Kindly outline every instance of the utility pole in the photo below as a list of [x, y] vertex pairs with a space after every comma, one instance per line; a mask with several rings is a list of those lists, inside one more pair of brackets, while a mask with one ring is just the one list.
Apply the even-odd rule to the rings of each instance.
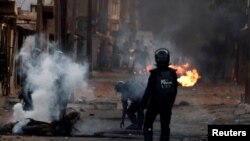
[[55, 0], [54, 7], [55, 26], [55, 38], [58, 42], [60, 47], [61, 47], [64, 52], [67, 52], [67, 26], [66, 22], [67, 16], [67, 0]]
[[248, 53], [247, 60], [247, 77], [245, 87], [245, 103], [246, 103], [250, 104], [250, 40], [249, 42], [250, 38], [250, 0], [248, 0], [247, 3], [248, 16], [248, 20], [247, 27], [248, 25], [247, 34], [247, 38], [248, 43], [247, 45], [248, 51], [247, 55]]
[[92, 0], [88, 0], [88, 15], [87, 24], [88, 22], [87, 29], [87, 56], [89, 67], [89, 76], [91, 79], [92, 75]]
[[43, 32], [43, 0], [38, 0], [37, 3], [37, 25], [36, 30], [37, 28], [37, 33], [39, 34]]
[[37, 24], [36, 22], [37, 26], [36, 27], [37, 35], [35, 39], [36, 41], [36, 48], [42, 49], [42, 45], [43, 47], [41, 40], [41, 36], [44, 30], [43, 23], [44, 22], [43, 19], [43, 0], [38, 0], [37, 3], [37, 12], [36, 10], [37, 14]]

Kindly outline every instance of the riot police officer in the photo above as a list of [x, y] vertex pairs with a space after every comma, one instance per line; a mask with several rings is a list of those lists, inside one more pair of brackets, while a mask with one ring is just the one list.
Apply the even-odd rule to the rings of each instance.
[[160, 115], [161, 127], [161, 132], [160, 141], [169, 141], [170, 131], [169, 125], [171, 120], [172, 108], [176, 97], [178, 84], [177, 81], [177, 76], [176, 71], [168, 67], [170, 58], [169, 52], [166, 48], [161, 48], [155, 51], [155, 53], [156, 68], [152, 70], [151, 70], [147, 86], [142, 102], [142, 107], [143, 109], [147, 109], [145, 117], [144, 125], [143, 129], [144, 135], [144, 140], [147, 141], [152, 141], [153, 139], [153, 123], [155, 119], [158, 114]]

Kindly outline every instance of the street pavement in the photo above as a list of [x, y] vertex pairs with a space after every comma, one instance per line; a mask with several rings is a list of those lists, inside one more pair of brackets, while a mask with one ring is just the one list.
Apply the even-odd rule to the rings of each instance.
[[[197, 84], [196, 86], [188, 88], [180, 87], [178, 93], [176, 101], [173, 110], [171, 125], [171, 132], [170, 141], [203, 141], [207, 140], [207, 125], [219, 123], [229, 124], [241, 122], [242, 123], [250, 123], [250, 114], [245, 113], [244, 106], [241, 105], [241, 97], [244, 90], [242, 86], [228, 85], [217, 85]], [[142, 141], [143, 139], [142, 131], [138, 131], [122, 129], [120, 128], [121, 114], [121, 106], [120, 97], [114, 91], [114, 85], [117, 80], [125, 80], [131, 77], [133, 75], [125, 73], [124, 74], [111, 72], [103, 73], [95, 72], [92, 78], [88, 80], [89, 88], [91, 91], [93, 97], [90, 101], [86, 101], [85, 96], [82, 92], [77, 93], [75, 99], [75, 103], [69, 103], [68, 108], [78, 109], [81, 113], [81, 120], [76, 125], [74, 131], [74, 137], [48, 137], [28, 136], [8, 135], [0, 136], [0, 141], [35, 141], [64, 141], [68, 140], [73, 141], [78, 141], [82, 140], [87, 141]], [[11, 106], [19, 99], [2, 97], [0, 103], [1, 111], [0, 115], [1, 123], [7, 122], [12, 113]], [[158, 140], [160, 135], [160, 121], [158, 116], [154, 124], [154, 136], [155, 140]], [[130, 124], [127, 118], [124, 126], [126, 127]], [[240, 111], [240, 115], [236, 111]]]

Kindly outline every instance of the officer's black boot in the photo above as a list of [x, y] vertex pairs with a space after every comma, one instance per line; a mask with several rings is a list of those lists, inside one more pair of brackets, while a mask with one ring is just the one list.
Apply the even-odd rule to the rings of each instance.
[[160, 139], [160, 141], [169, 141], [169, 137], [163, 136], [161, 136]]
[[153, 141], [153, 134], [152, 130], [150, 128], [151, 131], [144, 131], [144, 141]]
[[161, 129], [161, 132], [160, 141], [169, 141], [170, 132], [170, 128], [167, 128], [165, 127]]

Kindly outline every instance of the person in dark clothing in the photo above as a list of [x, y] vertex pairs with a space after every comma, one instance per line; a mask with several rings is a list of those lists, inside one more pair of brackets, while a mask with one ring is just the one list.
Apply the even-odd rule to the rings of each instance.
[[71, 133], [75, 130], [77, 130], [74, 125], [80, 120], [80, 112], [76, 110], [72, 109], [68, 109], [67, 113], [61, 119], [52, 121], [51, 123], [40, 121], [30, 118], [24, 118], [26, 119], [20, 121], [12, 122], [5, 124], [2, 126], [0, 126], [0, 133], [3, 134], [16, 134], [42, 136], [70, 136], [74, 135]]
[[33, 104], [32, 97], [33, 89], [34, 89], [32, 85], [28, 84], [28, 70], [36, 67], [39, 66], [39, 62], [41, 58], [40, 58], [42, 53], [41, 49], [37, 48], [32, 49], [30, 53], [30, 58], [29, 56], [28, 60], [24, 60], [26, 61], [23, 65], [22, 71], [20, 72], [21, 78], [21, 91], [19, 95], [19, 99], [22, 100], [23, 100], [23, 110], [28, 111], [34, 110], [33, 109]]
[[147, 66], [147, 64], [149, 60], [149, 56], [147, 46], [145, 46], [143, 50], [141, 50], [139, 49], [136, 56], [136, 60], [139, 65], [140, 63], [141, 69], [139, 70], [145, 70]]
[[[141, 101], [144, 93], [145, 87], [145, 85], [141, 82], [135, 79], [133, 79], [126, 82], [120, 81], [116, 83], [115, 87], [115, 91], [122, 94], [121, 96], [122, 108], [123, 106], [122, 120], [120, 124], [120, 127], [123, 128], [126, 115], [128, 115], [128, 117], [132, 124], [125, 129], [128, 129], [141, 130], [142, 128], [144, 116], [143, 110], [142, 112], [141, 107]], [[131, 102], [129, 106], [128, 102], [131, 101]]]
[[169, 65], [169, 52], [167, 49], [161, 48], [157, 50], [156, 49], [155, 55], [156, 65], [156, 69], [151, 70], [146, 89], [144, 96], [142, 100], [142, 109], [147, 109], [145, 117], [144, 125], [143, 129], [144, 135], [144, 140], [147, 141], [152, 141], [153, 139], [153, 123], [155, 119], [158, 114], [160, 115], [161, 128], [161, 132], [160, 141], [169, 141], [170, 131], [169, 125], [170, 125], [171, 118], [172, 112], [172, 108], [176, 98], [178, 85], [177, 78], [176, 70], [174, 70], [168, 67]]

